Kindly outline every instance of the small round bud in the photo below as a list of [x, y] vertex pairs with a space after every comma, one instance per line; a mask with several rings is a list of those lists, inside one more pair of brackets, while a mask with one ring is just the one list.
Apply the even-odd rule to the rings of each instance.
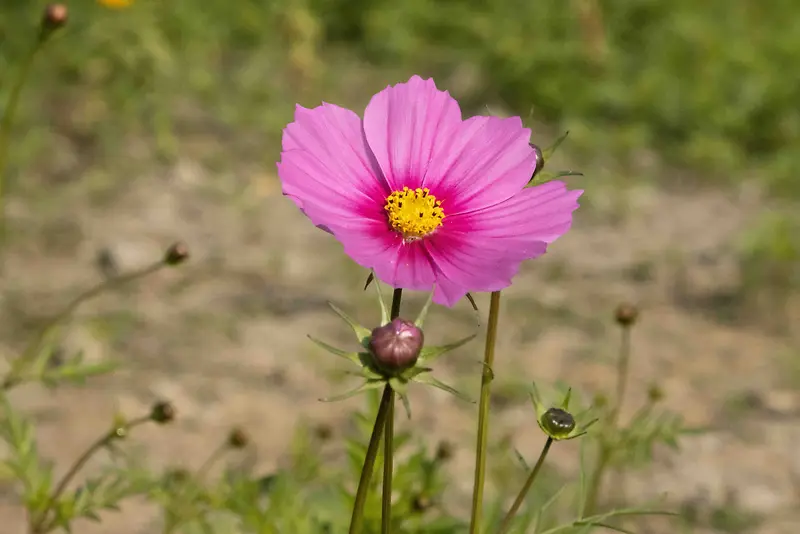
[[68, 8], [63, 4], [50, 4], [45, 7], [41, 23], [43, 31], [49, 33], [64, 26], [67, 22], [68, 18]]
[[154, 405], [151, 410], [150, 417], [151, 420], [159, 424], [167, 424], [174, 420], [176, 413], [174, 406], [168, 402], [159, 402]]
[[231, 430], [229, 434], [227, 442], [230, 447], [234, 449], [242, 449], [246, 447], [249, 441], [249, 437], [248, 436], [243, 429], [237, 427]]
[[638, 316], [638, 309], [633, 305], [629, 303], [623, 303], [618, 306], [615, 312], [615, 319], [618, 324], [624, 327], [628, 327], [634, 324]]
[[419, 494], [414, 497], [412, 501], [412, 508], [413, 512], [420, 513], [425, 512], [433, 506], [433, 502], [429, 496], [423, 494]]
[[400, 318], [396, 318], [387, 324], [373, 330], [369, 343], [369, 348], [373, 356], [376, 366], [389, 374], [396, 374], [413, 367], [416, 363], [424, 343], [424, 336], [422, 331], [412, 322]]
[[327, 441], [331, 438], [333, 434], [333, 430], [329, 424], [321, 423], [314, 428], [314, 433], [317, 438], [321, 441]]
[[178, 485], [183, 484], [187, 482], [191, 479], [191, 473], [187, 469], [183, 468], [174, 468], [167, 470], [164, 474], [164, 481], [168, 484], [173, 484]]
[[172, 266], [176, 266], [185, 262], [190, 257], [188, 246], [182, 242], [178, 242], [171, 245], [167, 250], [164, 256], [163, 262], [167, 265]]
[[447, 441], [443, 441], [438, 444], [435, 456], [436, 460], [443, 462], [448, 460], [452, 458], [454, 452], [453, 449], [453, 445]]
[[592, 404], [595, 408], [600, 409], [606, 408], [609, 404], [608, 396], [602, 393], [598, 393], [594, 396]]
[[534, 170], [531, 177], [531, 180], [535, 178], [538, 173], [544, 168], [545, 162], [544, 156], [542, 150], [536, 145], [530, 142], [530, 146], [533, 150], [536, 156], [536, 161]]
[[647, 391], [648, 398], [651, 403], [656, 403], [660, 401], [664, 398], [664, 393], [662, 389], [656, 384], [651, 384]]
[[551, 437], [557, 438], [565, 436], [574, 430], [576, 423], [574, 417], [569, 413], [563, 409], [554, 407], [546, 411], [542, 418], [541, 424]]

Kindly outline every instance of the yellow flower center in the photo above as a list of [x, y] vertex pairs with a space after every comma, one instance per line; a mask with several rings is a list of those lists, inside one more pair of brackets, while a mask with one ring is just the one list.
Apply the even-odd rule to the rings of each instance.
[[402, 191], [394, 191], [387, 197], [385, 206], [391, 226], [398, 232], [402, 234], [406, 241], [413, 241], [424, 237], [430, 234], [441, 225], [445, 215], [440, 202], [425, 188], [410, 189], [405, 186]]

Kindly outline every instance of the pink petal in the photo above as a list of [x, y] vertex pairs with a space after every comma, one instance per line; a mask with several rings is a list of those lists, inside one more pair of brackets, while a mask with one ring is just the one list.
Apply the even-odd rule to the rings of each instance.
[[309, 217], [315, 225], [327, 226], [331, 223], [343, 225], [345, 221], [364, 216], [377, 217], [382, 208], [388, 193], [388, 187], [365, 141], [359, 117], [351, 111], [331, 104], [325, 104], [310, 110], [297, 105], [294, 123], [287, 125], [283, 135], [283, 149], [278, 170], [284, 194], [292, 199]]
[[577, 199], [583, 191], [568, 191], [563, 182], [553, 181], [539, 186], [524, 189], [512, 198], [502, 203], [480, 211], [454, 216], [445, 220], [445, 226], [428, 240], [428, 250], [439, 272], [435, 302], [450, 306], [468, 292], [496, 291], [508, 287], [518, 271], [522, 261], [540, 256], [546, 252], [547, 245], [565, 233], [571, 225], [573, 211], [578, 207]]
[[400, 189], [404, 186], [415, 188], [427, 184], [426, 174], [430, 163], [436, 153], [441, 152], [449, 140], [452, 131], [461, 125], [461, 112], [457, 102], [445, 91], [439, 91], [431, 79], [424, 80], [414, 75], [408, 82], [388, 87], [373, 97], [366, 108], [364, 118], [364, 132], [370, 148], [392, 189]]
[[422, 242], [404, 243], [400, 236], [386, 226], [385, 221], [365, 220], [357, 227], [342, 228], [335, 226], [330, 229], [343, 244], [346, 253], [358, 264], [369, 269], [374, 269], [378, 279], [394, 287], [415, 290], [430, 290], [436, 277], [434, 266]]
[[492, 240], [484, 245], [494, 247], [503, 246], [513, 253], [529, 258], [524, 249], [526, 243], [537, 242], [551, 243], [566, 232], [571, 226], [573, 211], [579, 207], [577, 200], [582, 195], [583, 190], [567, 190], [563, 181], [551, 181], [540, 185], [523, 189], [515, 196], [504, 202], [483, 210], [451, 216], [446, 220], [448, 232], [465, 233], [481, 240]]
[[536, 164], [536, 154], [529, 144], [531, 130], [523, 127], [520, 117], [504, 118], [477, 116], [464, 121], [455, 132], [451, 132], [446, 146], [435, 154], [429, 167], [426, 183], [436, 197], [443, 201], [443, 207], [447, 216], [478, 210], [503, 202], [519, 192], [530, 180]]

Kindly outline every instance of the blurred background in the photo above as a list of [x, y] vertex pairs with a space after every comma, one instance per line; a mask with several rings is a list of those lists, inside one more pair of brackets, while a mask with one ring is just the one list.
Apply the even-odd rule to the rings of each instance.
[[[680, 452], [666, 451], [624, 483], [627, 494], [639, 498], [664, 494], [687, 514], [683, 527], [693, 532], [796, 533], [800, 515], [800, 339], [796, 329], [800, 313], [800, 6], [795, 0], [705, 0], [404, 0], [139, 0], [117, 8], [90, 0], [69, 0], [69, 24], [36, 59], [13, 132], [6, 199], [9, 233], [2, 287], [0, 351], [12, 356], [48, 313], [103, 277], [149, 264], [175, 239], [184, 239], [193, 253], [190, 267], [158, 275], [83, 307], [64, 340], [66, 349], [81, 349], [88, 359], [119, 358], [123, 370], [81, 388], [21, 388], [14, 398], [38, 417], [42, 450], [55, 459], [75, 457], [105, 426], [115, 410], [140, 411], [161, 397], [174, 401], [181, 417], [176, 427], [144, 431], [138, 440], [156, 464], [190, 462], [205, 455], [209, 443], [235, 423], [252, 429], [257, 465], [278, 466], [298, 424], [323, 425], [345, 434], [343, 407], [316, 402], [336, 388], [333, 362], [305, 340], [308, 333], [345, 345], [350, 337], [325, 306], [331, 298], [366, 322], [375, 317], [373, 295], [361, 292], [366, 274], [349, 261], [329, 236], [314, 229], [282, 195], [275, 171], [282, 131], [298, 103], [310, 108], [325, 100], [362, 112], [371, 95], [414, 74], [432, 77], [459, 100], [465, 114], [520, 115], [533, 130], [533, 141], [543, 147], [570, 131], [549, 168], [580, 170], [569, 184], [586, 189], [573, 227], [542, 260], [527, 264], [504, 301], [493, 438], [534, 454], [541, 440], [524, 390], [531, 381], [565, 381], [589, 398], [613, 384], [617, 336], [612, 310], [623, 300], [638, 305], [642, 318], [634, 333], [631, 399], [644, 398], [653, 383], [664, 393], [664, 404], [705, 433], [683, 439]], [[471, 489], [474, 407], [423, 389], [412, 422], [398, 422], [454, 441], [452, 506], [462, 506]], [[3, 0], [0, 9], [0, 102], [6, 102], [11, 83], [35, 37], [43, 2]], [[478, 342], [445, 360], [443, 373], [469, 393], [478, 392]], [[467, 302], [451, 310], [435, 309], [430, 328], [436, 342], [470, 331], [474, 320]], [[133, 505], [91, 532], [147, 532], [145, 505]], [[576, 471], [575, 450], [565, 446], [554, 455], [566, 474]], [[19, 520], [11, 504], [0, 504], [10, 523]]]

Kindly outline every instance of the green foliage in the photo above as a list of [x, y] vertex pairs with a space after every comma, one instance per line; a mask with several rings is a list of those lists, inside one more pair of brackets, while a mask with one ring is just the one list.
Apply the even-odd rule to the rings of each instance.
[[[419, 72], [460, 81], [452, 87], [470, 109], [479, 110], [488, 102], [501, 101], [514, 113], [535, 118], [572, 131], [571, 143], [590, 154], [610, 154], [629, 161], [643, 148], [652, 149], [674, 163], [713, 172], [703, 174], [737, 180], [756, 172], [778, 194], [800, 195], [796, 173], [800, 135], [800, 86], [789, 78], [800, 58], [797, 3], [791, 0], [696, 3], [690, 0], [575, 0], [571, 2], [503, 0], [492, 2], [442, 0], [323, 0], [239, 1], [234, 11], [224, 0], [205, 1], [201, 10], [193, 0], [138, 0], [125, 11], [105, 9], [93, 0], [74, 0], [69, 28], [48, 51], [48, 68], [33, 69], [32, 90], [23, 103], [21, 131], [28, 132], [23, 152], [32, 158], [55, 134], [69, 136], [94, 155], [132, 135], [151, 136], [161, 156], [174, 156], [182, 135], [193, 131], [224, 138], [231, 127], [256, 131], [274, 141], [298, 97], [316, 103], [324, 88], [327, 101], [362, 102], [376, 87], [358, 66], [365, 60], [378, 72]], [[0, 50], [0, 72], [12, 72], [28, 46], [37, 15], [36, 5], [24, 0], [7, 0], [0, 11], [3, 46]]]

